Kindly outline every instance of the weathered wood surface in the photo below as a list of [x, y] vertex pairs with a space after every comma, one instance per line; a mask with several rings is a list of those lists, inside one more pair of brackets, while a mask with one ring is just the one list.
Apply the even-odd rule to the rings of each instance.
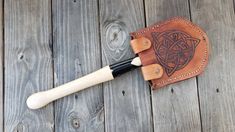
[[0, 131], [3, 131], [3, 59], [4, 61], [3, 56], [4, 52], [2, 51], [4, 51], [3, 46], [3, 2], [4, 1], [0, 0]]
[[[182, 0], [83, 0], [6, 0], [0, 2], [0, 8], [4, 15], [0, 15], [0, 64], [0, 131], [11, 132], [71, 132], [75, 131], [100, 132], [150, 132], [154, 131], [159, 132], [201, 132], [231, 132], [235, 131], [235, 83], [234, 59], [235, 55], [235, 16], [233, 0], [190, 0], [186, 1]], [[32, 93], [44, 90], [67, 82], [96, 70], [105, 65], [129, 58], [134, 56], [129, 45], [129, 32], [174, 16], [181, 16], [186, 17], [202, 27], [208, 33], [212, 50], [208, 67], [204, 73], [198, 77], [172, 85], [156, 91], [151, 91], [148, 84], [144, 82], [139, 70], [135, 70], [112, 81], [68, 96], [57, 101], [40, 110], [29, 110], [25, 103], [28, 96]]]
[[[117, 78], [113, 81], [104, 84], [104, 97], [105, 119], [105, 131], [108, 132], [114, 131], [119, 132], [127, 131], [130, 132], [134, 132], [138, 131], [147, 132], [152, 131], [152, 122], [151, 111], [150, 94], [149, 89], [146, 83], [144, 83], [143, 79], [139, 71], [136, 70]], [[129, 32], [137, 30], [139, 28], [144, 27], [144, 11], [143, 0], [116, 1], [118, 0], [100, 0], [100, 17], [101, 29], [102, 59], [103, 65], [105, 65], [123, 60], [134, 56], [129, 45]]]
[[200, 25], [207, 33], [209, 37], [211, 44], [211, 51], [209, 64], [204, 74], [198, 77], [198, 83], [200, 103], [202, 124], [202, 130], [205, 132], [234, 132], [235, 130], [235, 70], [234, 71], [235, 63], [234, 59], [235, 57], [235, 20], [234, 9], [232, 0], [227, 0], [223, 1], [219, 0], [205, 0], [197, 1], [191, 0], [192, 21]]
[[[178, 131], [183, 132], [188, 132], [190, 131], [195, 132], [199, 132], [201, 129], [199, 109], [197, 89], [196, 78], [192, 78], [192, 79], [170, 85], [166, 87], [152, 92], [152, 104], [153, 112], [154, 130], [161, 132], [174, 132]], [[147, 25], [151, 25], [157, 21], [167, 20], [165, 19], [176, 16], [181, 16], [190, 19], [190, 14], [189, 5], [187, 1], [183, 0], [173, 0], [175, 1], [169, 0], [145, 0], [146, 17]]]
[[[99, 38], [98, 8], [98, 1], [94, 0], [83, 0], [75, 1], [71, 0], [67, 1], [63, 0], [53, 0], [53, 42], [54, 64], [55, 86], [60, 85], [64, 83], [85, 75], [100, 68], [101, 68], [101, 58]], [[79, 131], [83, 132], [86, 131], [91, 132], [93, 131], [100, 132], [104, 131], [104, 116], [103, 91], [100, 87], [102, 86], [100, 85], [94, 87], [66, 97], [59, 100], [55, 102], [55, 132], [61, 132], [70, 131], [68, 132]]]
[[50, 39], [51, 39], [51, 17], [50, 13], [51, 7], [49, 0], [26, 0], [22, 1], [14, 0], [8, 0], [4, 2], [4, 26], [5, 62], [5, 71], [4, 91], [5, 95], [4, 102], [4, 131], [9, 132], [24, 132], [28, 131], [31, 132], [35, 131], [52, 132], [54, 128], [53, 112], [53, 108], [51, 104], [44, 108], [39, 110], [29, 110], [26, 105], [26, 100], [29, 95], [35, 92], [47, 89], [52, 87], [53, 83], [52, 60], [52, 55]]

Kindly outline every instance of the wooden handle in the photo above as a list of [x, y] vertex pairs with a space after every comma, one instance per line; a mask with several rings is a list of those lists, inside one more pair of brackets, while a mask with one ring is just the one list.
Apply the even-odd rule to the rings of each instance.
[[130, 59], [117, 63], [105, 67], [97, 71], [92, 73], [73, 81], [69, 82], [65, 84], [49, 90], [48, 91], [44, 91], [33, 94], [28, 98], [26, 102], [28, 107], [31, 109], [37, 109], [42, 107], [55, 100], [79, 91], [97, 84], [111, 80], [115, 77], [142, 65], [139, 57], [135, 57], [135, 58]]
[[37, 109], [42, 107], [55, 100], [68, 95], [79, 91], [94, 85], [104, 82], [114, 79], [113, 74], [112, 76], [112, 71], [110, 68], [110, 66], [107, 66], [97, 71], [80, 78], [65, 84], [49, 90], [48, 91], [44, 91], [33, 94], [28, 98], [26, 102], [28, 107], [31, 109]]

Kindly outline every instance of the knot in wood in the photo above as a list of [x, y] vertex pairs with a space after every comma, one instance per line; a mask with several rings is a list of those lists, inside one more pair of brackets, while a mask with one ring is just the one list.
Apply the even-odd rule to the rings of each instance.
[[126, 51], [127, 51], [129, 45], [128, 40], [130, 40], [128, 36], [128, 34], [126, 30], [126, 26], [123, 22], [117, 21], [111, 21], [113, 22], [109, 22], [105, 27], [106, 31], [105, 34], [105, 38], [107, 51], [112, 51], [108, 53], [116, 60], [120, 60], [120, 58], [124, 56]]
[[71, 121], [73, 128], [78, 129], [80, 127], [80, 123], [78, 118], [73, 118]]
[[24, 57], [23, 53], [19, 53], [18, 56], [18, 60], [22, 60]]

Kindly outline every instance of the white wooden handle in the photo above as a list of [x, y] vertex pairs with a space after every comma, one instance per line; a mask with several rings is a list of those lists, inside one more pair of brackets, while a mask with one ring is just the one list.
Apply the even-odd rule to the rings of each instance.
[[97, 84], [111, 80], [115, 77], [132, 69], [141, 66], [141, 61], [139, 57], [134, 57], [136, 58], [129, 59], [103, 68], [97, 71], [92, 73], [73, 81], [69, 82], [65, 84], [49, 90], [36, 93], [29, 96], [26, 102], [28, 107], [32, 109], [37, 109], [42, 107], [55, 100], [84, 89]]
[[49, 90], [48, 91], [44, 91], [33, 94], [28, 98], [26, 102], [28, 107], [31, 109], [37, 109], [42, 107], [55, 100], [68, 95], [79, 91], [94, 85], [104, 82], [114, 79], [113, 74], [112, 76], [112, 71], [109, 66], [107, 66], [97, 71], [92, 73], [73, 81], [69, 82], [65, 84]]

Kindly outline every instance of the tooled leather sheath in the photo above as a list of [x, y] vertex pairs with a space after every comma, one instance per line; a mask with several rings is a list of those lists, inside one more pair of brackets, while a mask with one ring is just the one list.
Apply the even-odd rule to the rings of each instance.
[[[134, 52], [138, 54], [141, 60], [143, 67], [147, 67], [148, 65], [157, 64], [161, 65], [163, 69], [163, 74], [161, 78], [153, 79], [151, 81], [153, 88], [156, 89], [172, 83], [173, 83], [193, 77], [201, 73], [204, 69], [208, 62], [209, 50], [209, 43], [208, 38], [205, 32], [200, 28], [196, 25], [185, 19], [181, 18], [174, 18], [163, 22], [157, 23], [151, 26], [129, 34], [132, 36], [132, 47]], [[144, 45], [143, 38], [147, 40], [146, 43], [150, 40], [151, 46], [146, 49], [147, 45], [143, 50], [137, 48], [145, 46], [139, 46], [142, 44]], [[139, 39], [140, 40], [138, 46], [137, 44]]]

